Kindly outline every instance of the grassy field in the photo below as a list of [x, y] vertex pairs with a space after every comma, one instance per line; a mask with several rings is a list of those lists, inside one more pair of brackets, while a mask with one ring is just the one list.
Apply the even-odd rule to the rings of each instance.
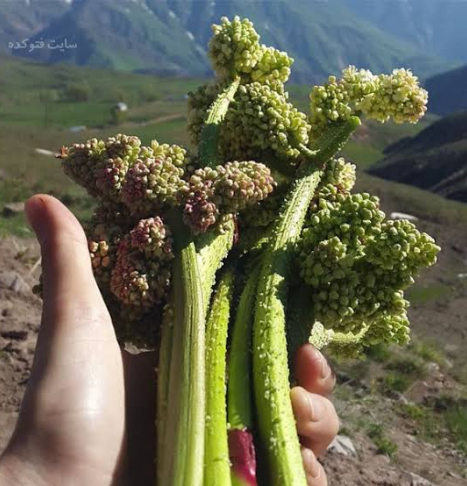
[[[186, 93], [200, 84], [201, 80], [187, 79], [165, 79], [152, 76], [124, 73], [62, 65], [47, 66], [15, 59], [0, 57], [1, 74], [0, 83], [0, 234], [28, 235], [29, 231], [22, 215], [8, 218], [2, 217], [3, 204], [11, 202], [23, 201], [36, 191], [53, 194], [70, 204], [81, 217], [90, 213], [91, 203], [82, 190], [70, 182], [62, 173], [59, 162], [53, 157], [37, 153], [36, 148], [57, 152], [61, 146], [95, 137], [100, 138], [123, 132], [139, 136], [146, 143], [155, 138], [167, 142], [187, 144], [186, 125]], [[126, 102], [129, 110], [118, 126], [113, 124], [112, 109], [120, 100]], [[69, 128], [78, 126], [87, 127], [84, 131], [73, 133]]]

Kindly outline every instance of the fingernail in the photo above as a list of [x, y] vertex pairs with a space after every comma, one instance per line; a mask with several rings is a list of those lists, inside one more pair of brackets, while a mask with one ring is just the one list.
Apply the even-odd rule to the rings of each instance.
[[306, 475], [314, 479], [318, 477], [320, 473], [320, 467], [318, 462], [314, 454], [311, 450], [306, 448], [302, 448], [302, 458]]
[[34, 196], [27, 201], [25, 207], [25, 212], [29, 223], [40, 241], [42, 240], [42, 236], [45, 230], [46, 231], [44, 223], [44, 213], [45, 203], [43, 199], [39, 196]]
[[328, 377], [331, 371], [326, 359], [322, 353], [318, 350], [316, 350], [317, 355], [320, 362], [320, 379], [324, 379]]
[[309, 393], [308, 395], [307, 393], [310, 406], [311, 414], [311, 419], [314, 423], [322, 419], [325, 413], [326, 409], [324, 404], [323, 401], [318, 398], [317, 397], [314, 401], [311, 397]]
[[319, 376], [322, 380], [323, 379], [327, 378], [330, 372], [330, 368], [325, 357], [324, 356], [318, 349], [314, 348], [314, 360], [319, 362]]

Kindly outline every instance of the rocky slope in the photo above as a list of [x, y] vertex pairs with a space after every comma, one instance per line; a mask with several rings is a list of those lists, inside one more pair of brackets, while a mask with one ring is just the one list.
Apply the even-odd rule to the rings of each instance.
[[414, 137], [404, 139], [386, 149], [384, 159], [369, 171], [377, 176], [426, 189], [448, 198], [467, 202], [467, 112], [464, 111], [438, 120]]
[[467, 64], [463, 67], [434, 76], [428, 79], [425, 84], [430, 95], [429, 100], [429, 110], [434, 113], [441, 115], [445, 115], [458, 112], [463, 110], [467, 110]]

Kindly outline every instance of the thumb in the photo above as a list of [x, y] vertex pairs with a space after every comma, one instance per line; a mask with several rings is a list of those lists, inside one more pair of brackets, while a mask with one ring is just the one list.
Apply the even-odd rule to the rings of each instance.
[[81, 226], [75, 217], [63, 204], [53, 197], [45, 195], [38, 195], [31, 198], [26, 204], [26, 214], [35, 232], [41, 247], [43, 276], [43, 316], [38, 345], [38, 352], [44, 343], [53, 348], [63, 339], [70, 340], [82, 339], [115, 339], [109, 315], [93, 275], [86, 237]]

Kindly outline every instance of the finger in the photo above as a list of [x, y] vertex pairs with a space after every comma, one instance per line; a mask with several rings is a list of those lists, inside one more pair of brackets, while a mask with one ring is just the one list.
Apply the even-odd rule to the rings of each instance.
[[41, 245], [43, 277], [43, 320], [41, 334], [45, 334], [50, 346], [54, 345], [53, 340], [60, 337], [75, 338], [79, 335], [96, 339], [112, 339], [114, 334], [107, 311], [92, 272], [86, 237], [80, 224], [69, 210], [56, 199], [50, 196], [40, 195], [31, 198], [26, 205], [26, 213]]
[[325, 472], [323, 466], [320, 464], [312, 450], [302, 447], [301, 449], [302, 457], [307, 479], [307, 486], [327, 486], [327, 480]]
[[337, 434], [339, 427], [339, 420], [333, 404], [323, 396], [311, 393], [300, 387], [296, 387], [291, 390], [292, 405], [296, 422], [297, 431], [300, 437], [301, 442], [304, 447], [309, 448], [318, 456], [325, 452], [327, 448]]
[[307, 390], [307, 391], [325, 396], [329, 395], [332, 391], [335, 385], [336, 380], [335, 375], [323, 354], [310, 344], [306, 344], [297, 351], [295, 359], [295, 373], [299, 385]]
[[41, 417], [59, 413], [65, 408], [67, 412], [93, 408], [97, 410], [103, 407], [110, 390], [121, 390], [123, 382], [121, 374], [114, 371], [122, 370], [121, 355], [109, 314], [93, 276], [84, 232], [77, 220], [59, 201], [52, 197], [40, 195], [32, 198], [26, 204], [27, 215], [41, 245], [44, 294], [42, 321], [38, 337], [31, 374], [23, 403], [22, 423]]

